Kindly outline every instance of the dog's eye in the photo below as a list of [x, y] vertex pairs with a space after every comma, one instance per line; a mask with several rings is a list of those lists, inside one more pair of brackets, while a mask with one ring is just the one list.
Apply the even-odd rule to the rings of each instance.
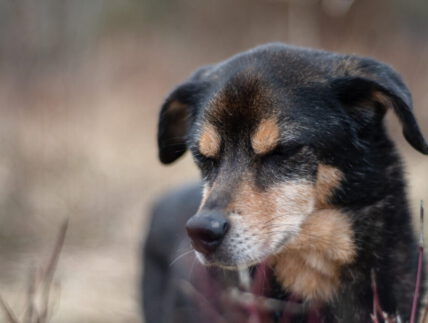
[[203, 155], [203, 154], [196, 150], [193, 154], [195, 162], [199, 165], [207, 165], [212, 167], [216, 165], [218, 161], [217, 159]]
[[300, 152], [303, 147], [303, 145], [299, 144], [293, 144], [289, 145], [279, 145], [273, 150], [267, 154], [263, 156], [264, 158], [275, 159], [285, 160]]

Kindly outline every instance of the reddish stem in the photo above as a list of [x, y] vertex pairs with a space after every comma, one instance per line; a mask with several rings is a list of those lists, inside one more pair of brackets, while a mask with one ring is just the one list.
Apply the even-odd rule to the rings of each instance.
[[423, 228], [424, 224], [424, 210], [423, 203], [421, 200], [420, 211], [420, 233], [419, 246], [418, 265], [416, 281], [415, 289], [413, 297], [412, 308], [410, 323], [416, 323], [416, 317], [418, 310], [418, 304], [419, 300], [421, 283], [421, 279], [423, 267], [423, 263], [424, 243], [423, 239], [424, 237], [423, 232], [424, 232]]
[[374, 269], [372, 269], [371, 272], [371, 282], [373, 298], [373, 308], [372, 319], [373, 323], [379, 323], [378, 316], [378, 311], [382, 316], [382, 310], [380, 307], [380, 306], [377, 287], [375, 273]]

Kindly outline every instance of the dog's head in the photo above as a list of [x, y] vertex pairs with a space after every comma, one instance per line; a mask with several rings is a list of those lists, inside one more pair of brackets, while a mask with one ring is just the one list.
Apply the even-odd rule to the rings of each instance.
[[163, 106], [160, 115], [158, 138], [160, 160], [166, 164], [173, 162], [189, 149], [202, 174], [204, 184], [203, 197], [199, 210], [187, 223], [187, 229], [199, 259], [204, 263], [228, 267], [246, 266], [254, 264], [277, 252], [297, 235], [306, 217], [316, 210], [376, 198], [376, 193], [372, 191], [365, 196], [361, 187], [365, 185], [375, 185], [390, 165], [381, 159], [389, 160], [385, 154], [395, 154], [383, 130], [382, 119], [387, 109], [391, 107], [401, 122], [406, 139], [416, 150], [428, 155], [428, 148], [411, 111], [411, 96], [397, 73], [387, 66], [371, 59], [292, 47], [280, 44], [271, 44], [243, 53], [223, 62], [200, 69], [170, 94]]

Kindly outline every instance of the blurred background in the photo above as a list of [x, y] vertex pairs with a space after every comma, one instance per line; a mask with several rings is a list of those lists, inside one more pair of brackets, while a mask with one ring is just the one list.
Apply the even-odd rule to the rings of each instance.
[[[155, 141], [158, 108], [168, 91], [198, 66], [218, 61], [238, 52], [262, 43], [277, 41], [375, 57], [394, 66], [403, 76], [413, 93], [416, 114], [424, 131], [428, 136], [428, 1], [422, 0], [226, 0], [207, 1], [187, 0], [72, 0], [0, 0], [0, 294], [20, 319], [26, 313], [30, 273], [47, 262], [61, 224], [67, 217], [70, 221], [65, 243], [54, 279], [51, 322], [140, 322], [139, 295], [140, 256], [141, 244], [146, 233], [148, 208], [157, 196], [172, 186], [199, 176], [188, 156], [172, 166], [164, 167], [158, 163]], [[420, 200], [428, 200], [428, 160], [405, 144], [395, 118], [388, 116], [389, 129], [404, 155], [408, 170], [410, 200], [415, 214]], [[0, 310], [0, 322], [7, 320]]]

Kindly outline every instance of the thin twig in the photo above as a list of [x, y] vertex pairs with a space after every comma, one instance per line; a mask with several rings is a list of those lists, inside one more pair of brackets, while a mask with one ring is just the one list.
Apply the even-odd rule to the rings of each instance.
[[373, 323], [379, 323], [378, 314], [379, 309], [378, 308], [380, 307], [379, 302], [377, 286], [376, 281], [375, 273], [374, 269], [372, 269], [370, 275], [371, 273], [371, 283], [373, 298], [373, 311], [371, 315], [371, 316]]
[[423, 268], [423, 263], [424, 241], [424, 210], [423, 201], [421, 201], [420, 208], [420, 232], [419, 243], [418, 267], [417, 272], [415, 289], [413, 297], [411, 316], [410, 323], [416, 323], [416, 318], [418, 310], [417, 306], [419, 301], [420, 292], [421, 284], [421, 279]]
[[19, 323], [19, 321], [15, 315], [12, 310], [8, 305], [3, 299], [0, 295], [0, 305], [6, 315], [7, 318], [10, 323]]
[[221, 323], [227, 323], [225, 318], [218, 311], [210, 300], [206, 298], [206, 296], [201, 293], [188, 281], [182, 280], [180, 282], [180, 286], [184, 292], [194, 300], [202, 309], [203, 313], [207, 315], [211, 320], [212, 322]]
[[42, 274], [44, 286], [43, 284], [43, 296], [42, 300], [43, 300], [41, 311], [42, 311], [39, 318], [41, 322], [45, 322], [48, 316], [48, 312], [50, 295], [50, 290], [53, 278], [60, 254], [64, 243], [69, 221], [66, 219], [62, 225], [59, 232], [53, 251], [49, 260], [48, 264]]
[[24, 322], [30, 323], [34, 321], [33, 320], [35, 312], [35, 306], [34, 301], [36, 290], [37, 280], [37, 276], [36, 271], [33, 267], [30, 272], [29, 277], [29, 284], [27, 292], [27, 307], [26, 312], [24, 318]]
[[46, 319], [46, 322], [49, 322], [54, 314], [58, 307], [61, 293], [61, 286], [59, 282], [54, 282], [53, 289], [53, 290], [55, 293], [54, 297], [52, 297], [52, 300], [50, 306], [50, 310], [48, 315]]

